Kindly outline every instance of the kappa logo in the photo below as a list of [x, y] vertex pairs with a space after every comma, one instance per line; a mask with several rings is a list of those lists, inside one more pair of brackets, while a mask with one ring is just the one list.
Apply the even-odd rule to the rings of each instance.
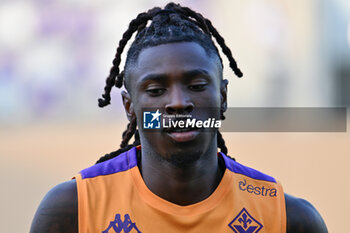
[[146, 129], [160, 129], [161, 127], [161, 122], [160, 117], [162, 113], [159, 112], [159, 108], [156, 112], [148, 111], [143, 112], [143, 128]]
[[263, 225], [253, 218], [244, 207], [240, 212], [228, 225], [235, 233], [258, 233], [263, 227]]
[[[125, 214], [124, 217], [124, 221], [121, 220], [121, 218], [120, 214], [116, 214], [114, 220], [110, 222], [110, 224], [106, 230], [102, 231], [102, 233], [123, 233], [121, 232], [127, 233], [131, 232], [143, 233], [137, 228], [136, 223], [135, 223], [131, 221], [129, 214]], [[113, 230], [115, 230], [110, 232], [111, 227]], [[136, 231], [131, 231], [134, 229]]]

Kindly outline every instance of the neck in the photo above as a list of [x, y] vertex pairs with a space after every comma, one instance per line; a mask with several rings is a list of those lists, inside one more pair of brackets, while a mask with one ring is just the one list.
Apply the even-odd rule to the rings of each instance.
[[142, 147], [142, 152], [140, 170], [146, 185], [153, 193], [170, 202], [180, 205], [190, 205], [204, 200], [212, 194], [220, 182], [225, 169], [221, 169], [218, 162], [217, 151], [217, 145], [215, 140], [205, 153], [200, 156], [199, 159], [188, 165], [182, 166], [177, 166], [165, 160], [148, 146], [143, 144]]

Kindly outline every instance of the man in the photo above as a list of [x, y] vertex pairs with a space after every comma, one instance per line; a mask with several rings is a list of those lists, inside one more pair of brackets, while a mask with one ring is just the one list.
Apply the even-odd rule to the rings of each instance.
[[[223, 119], [227, 106], [227, 80], [222, 77], [222, 61], [218, 51], [210, 37], [214, 36], [230, 62], [230, 66], [238, 77], [242, 74], [224, 41], [208, 19], [190, 9], [170, 2], [164, 9], [154, 8], [145, 13], [140, 14], [132, 21], [119, 44], [110, 74], [106, 81], [105, 93], [99, 101], [100, 108], [110, 103], [110, 91], [114, 85], [120, 88], [124, 84], [127, 91], [122, 91], [123, 103], [130, 123], [124, 133], [120, 149], [104, 156], [93, 166], [82, 171], [72, 180], [58, 185], [49, 192], [40, 205], [33, 221], [31, 232], [169, 232], [261, 232], [315, 232], [319, 233], [328, 232], [325, 224], [318, 212], [309, 202], [283, 193], [281, 185], [272, 177], [242, 165], [227, 156], [228, 152], [221, 134], [217, 129], [205, 130], [195, 127], [182, 128], [175, 126], [146, 131], [144, 123], [146, 109], [153, 109], [151, 122], [159, 118], [161, 114], [175, 116], [175, 120], [182, 120], [176, 116], [190, 116], [195, 119]], [[135, 40], [129, 49], [124, 71], [119, 73], [120, 58], [126, 44], [135, 31], [137, 34]], [[128, 145], [129, 140], [134, 136], [134, 144]]]

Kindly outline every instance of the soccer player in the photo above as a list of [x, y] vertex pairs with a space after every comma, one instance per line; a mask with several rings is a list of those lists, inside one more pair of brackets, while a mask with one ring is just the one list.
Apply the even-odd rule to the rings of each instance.
[[[99, 102], [100, 108], [110, 104], [110, 92], [113, 86], [120, 88], [124, 85], [127, 91], [122, 92], [123, 102], [129, 123], [124, 133], [120, 149], [100, 158], [94, 166], [83, 170], [72, 180], [59, 184], [48, 193], [41, 203], [34, 218], [30, 233], [58, 232], [75, 233], [101, 232], [105, 233], [124, 232], [206, 232], [295, 233], [299, 232], [318, 233], [328, 232], [325, 223], [315, 208], [307, 201], [285, 194], [279, 182], [274, 178], [239, 163], [227, 156], [228, 152], [223, 138], [218, 130], [202, 130], [198, 128], [171, 127], [164, 129], [145, 130], [143, 126], [145, 109], [153, 108], [150, 123], [158, 121], [161, 114], [175, 115], [191, 115], [198, 120], [214, 116], [223, 120], [227, 105], [227, 80], [222, 77], [223, 66], [221, 57], [211, 37], [214, 37], [223, 52], [229, 60], [231, 68], [239, 78], [242, 74], [224, 40], [208, 19], [188, 8], [170, 2], [162, 9], [157, 7], [139, 15], [132, 21], [120, 41], [109, 76], [106, 81], [105, 92]], [[124, 70], [120, 72], [121, 55], [128, 41], [136, 31], [136, 36], [128, 52]], [[129, 139], [136, 139], [129, 146]]]

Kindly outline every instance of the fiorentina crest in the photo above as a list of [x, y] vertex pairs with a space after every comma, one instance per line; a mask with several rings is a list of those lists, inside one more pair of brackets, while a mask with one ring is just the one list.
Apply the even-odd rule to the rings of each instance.
[[263, 227], [263, 225], [253, 218], [244, 207], [237, 216], [228, 224], [231, 229], [236, 233], [258, 233]]

